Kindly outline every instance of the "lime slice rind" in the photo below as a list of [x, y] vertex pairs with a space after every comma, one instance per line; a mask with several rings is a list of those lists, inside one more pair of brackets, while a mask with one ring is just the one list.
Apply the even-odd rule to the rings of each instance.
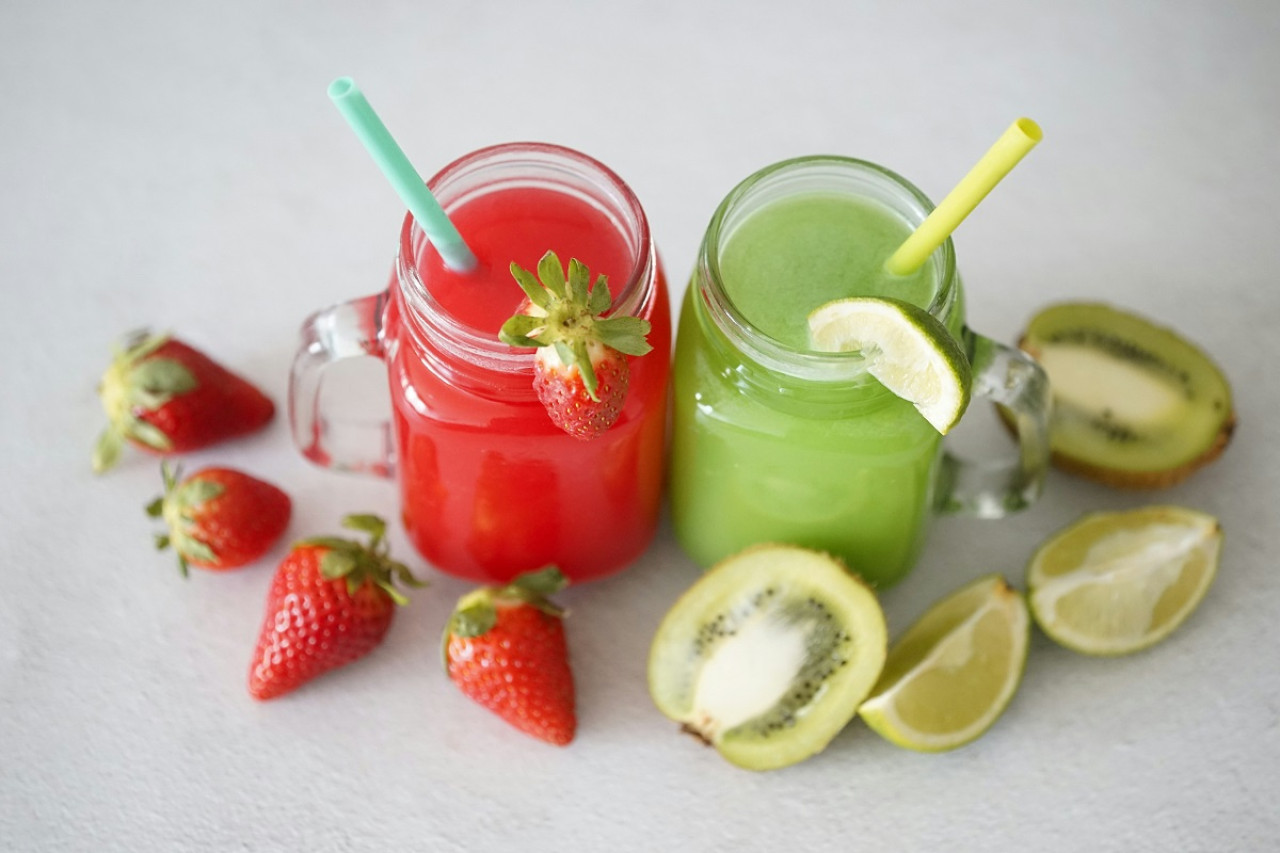
[[967, 357], [959, 344], [939, 321], [919, 307], [896, 299], [859, 297], [832, 301], [817, 308], [808, 317], [811, 348], [821, 352], [860, 352], [866, 361], [867, 371], [895, 395], [910, 402], [937, 431], [945, 435], [957, 423], [968, 405], [972, 375]]

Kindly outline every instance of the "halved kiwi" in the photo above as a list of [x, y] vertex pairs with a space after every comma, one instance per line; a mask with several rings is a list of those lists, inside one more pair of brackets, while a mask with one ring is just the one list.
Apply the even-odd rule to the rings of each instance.
[[1046, 308], [1033, 318], [1018, 345], [1039, 361], [1049, 376], [1054, 402], [1050, 433], [1053, 462], [1061, 469], [1121, 488], [1164, 488], [1180, 482], [1197, 469], [1217, 458], [1227, 446], [1236, 423], [1230, 388], [1222, 372], [1203, 351], [1173, 331], [1126, 311], [1101, 303], [1062, 303]]
[[850, 720], [875, 683], [886, 657], [887, 639], [884, 616], [873, 592], [832, 556], [798, 547], [783, 545], [757, 545], [724, 560], [704, 574], [675, 604], [659, 626], [650, 651], [648, 677], [652, 699], [662, 712], [720, 752], [729, 762], [748, 769], [767, 770], [794, 764], [821, 751]]

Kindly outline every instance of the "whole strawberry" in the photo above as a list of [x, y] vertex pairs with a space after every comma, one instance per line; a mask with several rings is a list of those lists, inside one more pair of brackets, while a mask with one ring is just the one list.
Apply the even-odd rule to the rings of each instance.
[[576, 731], [575, 694], [562, 620], [563, 612], [545, 597], [567, 584], [559, 570], [551, 567], [521, 576], [506, 587], [483, 587], [461, 598], [445, 631], [443, 645], [446, 671], [463, 693], [522, 731], [558, 746], [570, 743]]
[[254, 432], [269, 423], [274, 413], [274, 404], [257, 388], [192, 347], [168, 335], [151, 335], [144, 331], [133, 334], [116, 353], [99, 386], [99, 395], [111, 423], [100, 437], [93, 456], [94, 471], [101, 473], [118, 462], [125, 440], [145, 450], [162, 454], [184, 452], [209, 446], [221, 440]]
[[291, 514], [291, 501], [287, 494], [274, 485], [234, 469], [216, 467], [203, 469], [180, 481], [181, 473], [166, 461], [161, 464], [165, 493], [146, 507], [149, 516], [165, 520], [168, 530], [156, 537], [157, 549], [171, 547], [176, 551], [181, 572], [187, 577], [189, 564], [216, 571], [241, 567], [262, 557], [285, 531]]
[[534, 386], [539, 399], [556, 425], [577, 438], [590, 440], [611, 427], [621, 414], [629, 380], [628, 356], [643, 356], [652, 349], [645, 339], [651, 325], [641, 318], [629, 316], [603, 316], [612, 306], [612, 297], [603, 274], [591, 285], [589, 269], [576, 259], [570, 259], [567, 282], [558, 257], [550, 250], [540, 259], [537, 278], [513, 262], [510, 270], [528, 298], [523, 310], [506, 321], [499, 333], [500, 340], [515, 347], [537, 347]]
[[265, 700], [280, 696], [327, 672], [365, 656], [381, 643], [393, 619], [395, 605], [407, 602], [394, 583], [415, 587], [423, 586], [404, 565], [388, 558], [384, 521], [372, 515], [351, 515], [342, 520], [345, 527], [370, 534], [368, 546], [336, 537], [319, 537], [298, 542], [277, 568], [268, 593], [265, 615], [249, 674], [249, 693], [256, 699]]

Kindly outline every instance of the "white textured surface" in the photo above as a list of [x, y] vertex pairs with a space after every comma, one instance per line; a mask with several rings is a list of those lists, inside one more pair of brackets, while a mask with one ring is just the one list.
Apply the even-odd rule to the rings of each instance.
[[[0, 472], [0, 849], [20, 851], [487, 851], [516, 840], [531, 850], [1273, 850], [1280, 841], [1280, 585], [1277, 581], [1280, 316], [1276, 198], [1280, 197], [1280, 7], [1270, 0], [1031, 3], [759, 2], [220, 2], [7, 0], [0, 9]], [[253, 704], [243, 686], [271, 563], [226, 576], [178, 578], [169, 560], [152, 554], [142, 506], [158, 488], [157, 466], [135, 454], [105, 479], [88, 475], [89, 450], [102, 418], [92, 390], [112, 339], [143, 322], [177, 330], [282, 398], [297, 325], [311, 309], [382, 285], [402, 211], [324, 95], [330, 79], [353, 74], [425, 172], [483, 144], [530, 137], [572, 145], [613, 165], [643, 200], [677, 291], [717, 200], [757, 166], [802, 153], [841, 152], [886, 163], [939, 197], [1015, 116], [1032, 115], [1047, 138], [957, 235], [974, 327], [1007, 341], [1043, 302], [1070, 297], [1108, 298], [1173, 325], [1217, 355], [1238, 393], [1240, 433], [1221, 463], [1162, 496], [1124, 495], [1055, 474], [1042, 504], [1006, 523], [942, 519], [916, 573], [883, 597], [895, 633], [947, 590], [994, 569], [1017, 580], [1034, 544], [1084, 511], [1166, 499], [1220, 515], [1227, 533], [1221, 574], [1198, 613], [1164, 645], [1128, 660], [1086, 660], [1036, 637], [1022, 691], [992, 733], [959, 753], [929, 757], [895, 749], [856, 723], [812, 762], [764, 776], [738, 771], [678, 732], [650, 706], [643, 678], [648, 641], [663, 612], [696, 573], [664, 531], [648, 555], [624, 576], [567, 593], [582, 729], [568, 750], [537, 744], [472, 706], [447, 684], [437, 663], [436, 637], [463, 584], [434, 575], [374, 656], [280, 702]], [[286, 485], [297, 501], [292, 535], [331, 530], [344, 510], [396, 511], [389, 484], [325, 474], [295, 457], [279, 420], [266, 434], [189, 458], [243, 466]]]

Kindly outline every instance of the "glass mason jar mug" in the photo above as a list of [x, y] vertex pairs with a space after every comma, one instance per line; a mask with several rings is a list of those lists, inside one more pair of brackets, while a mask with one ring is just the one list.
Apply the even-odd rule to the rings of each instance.
[[[554, 563], [574, 582], [618, 572], [642, 553], [655, 532], [661, 496], [671, 327], [666, 287], [644, 212], [629, 187], [603, 164], [570, 149], [540, 143], [513, 143], [483, 149], [458, 159], [426, 182], [477, 256], [478, 269], [465, 275], [448, 270], [409, 214], [405, 217], [394, 271], [386, 291], [324, 309], [306, 320], [290, 383], [290, 416], [295, 443], [304, 456], [323, 466], [393, 477], [399, 484], [403, 523], [413, 544], [437, 569], [484, 582], [504, 582], [523, 572]], [[630, 386], [621, 416], [609, 430], [589, 442], [571, 436], [554, 425], [534, 393], [532, 351], [511, 348], [497, 339], [500, 323], [517, 310], [524, 296], [507, 268], [512, 260], [531, 271], [549, 248], [565, 263], [577, 257], [596, 275], [607, 274], [615, 312], [649, 320], [651, 354], [629, 358]], [[354, 421], [320, 393], [325, 366], [354, 356], [374, 356], [386, 362], [394, 418], [371, 425]]]
[[[754, 543], [779, 540], [837, 554], [869, 581], [882, 585], [898, 581], [917, 560], [931, 513], [960, 511], [994, 519], [1031, 504], [1041, 491], [1048, 458], [1048, 384], [1042, 369], [1025, 354], [974, 333], [965, 326], [963, 288], [949, 239], [914, 276], [895, 278], [883, 272], [883, 261], [933, 208], [928, 199], [905, 179], [872, 163], [841, 157], [806, 157], [771, 165], [744, 180], [721, 204], [708, 227], [682, 311], [673, 370], [674, 408], [670, 485], [674, 530], [684, 549], [705, 566]], [[944, 450], [939, 435], [909, 403], [896, 397], [866, 373], [860, 353], [818, 353], [807, 346], [807, 314], [828, 300], [851, 296], [893, 296], [923, 306], [963, 344], [973, 367], [973, 394], [1003, 405], [1015, 425], [1020, 449], [1011, 459], [979, 463], [962, 461]]]

